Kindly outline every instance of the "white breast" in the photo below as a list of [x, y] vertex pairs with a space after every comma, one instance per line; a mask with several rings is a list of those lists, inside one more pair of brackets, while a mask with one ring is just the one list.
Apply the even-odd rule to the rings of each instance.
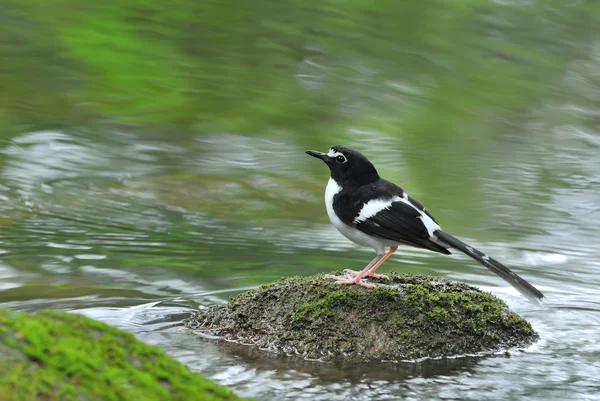
[[376, 238], [368, 235], [355, 228], [348, 225], [341, 221], [335, 213], [333, 206], [333, 197], [343, 189], [330, 177], [325, 193], [325, 201], [327, 213], [331, 222], [340, 233], [353, 242], [359, 245], [374, 248], [380, 255], [385, 251], [385, 247], [396, 246], [397, 243], [390, 241]]

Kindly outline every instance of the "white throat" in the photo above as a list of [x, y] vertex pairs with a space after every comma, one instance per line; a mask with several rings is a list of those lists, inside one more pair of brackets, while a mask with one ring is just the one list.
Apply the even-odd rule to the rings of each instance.
[[327, 185], [325, 192], [325, 201], [328, 215], [331, 217], [331, 213], [333, 213], [333, 199], [335, 195], [341, 191], [342, 187], [338, 185], [336, 181], [332, 178], [330, 178]]

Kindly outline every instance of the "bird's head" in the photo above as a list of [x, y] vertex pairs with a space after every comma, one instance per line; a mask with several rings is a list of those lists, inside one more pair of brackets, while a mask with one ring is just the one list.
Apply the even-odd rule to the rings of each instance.
[[305, 152], [312, 156], [323, 160], [330, 170], [331, 178], [341, 185], [345, 183], [357, 185], [362, 185], [379, 180], [379, 176], [373, 164], [361, 153], [355, 150], [342, 146], [337, 145], [330, 148], [328, 153], [324, 153], [311, 150]]

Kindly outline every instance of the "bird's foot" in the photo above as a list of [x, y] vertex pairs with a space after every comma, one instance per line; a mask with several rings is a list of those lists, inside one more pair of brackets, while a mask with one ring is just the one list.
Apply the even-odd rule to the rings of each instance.
[[[372, 273], [369, 272], [362, 276], [363, 277], [372, 277], [377, 278], [388, 279], [390, 278], [386, 275], [382, 274]], [[344, 272], [345, 273], [352, 276], [357, 276], [360, 272], [348, 269], [345, 269]]]
[[352, 285], [358, 285], [367, 288], [374, 288], [374, 286], [370, 284], [364, 283], [363, 283], [359, 277], [349, 278], [337, 276], [333, 276], [333, 279], [336, 280], [336, 283], [341, 285], [345, 284]]
[[345, 269], [343, 272], [348, 275], [357, 276], [360, 272], [361, 271], [356, 271], [349, 269]]

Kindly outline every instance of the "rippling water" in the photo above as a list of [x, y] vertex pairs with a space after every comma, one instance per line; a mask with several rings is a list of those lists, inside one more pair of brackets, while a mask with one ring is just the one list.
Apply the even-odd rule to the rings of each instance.
[[[303, 147], [287, 141], [270, 141], [231, 134], [192, 138], [184, 144], [156, 141], [119, 133], [105, 134], [103, 143], [94, 142], [84, 134], [55, 131], [23, 133], [3, 149], [2, 176], [0, 294], [1, 305], [26, 310], [53, 307], [81, 313], [135, 333], [140, 339], [160, 347], [196, 371], [233, 388], [239, 394], [264, 400], [511, 399], [595, 399], [600, 397], [600, 303], [596, 300], [600, 254], [596, 242], [600, 215], [597, 134], [569, 127], [531, 127], [532, 136], [491, 139], [481, 154], [445, 154], [463, 174], [476, 164], [480, 171], [451, 178], [475, 182], [472, 201], [448, 201], [455, 196], [453, 182], [437, 181], [438, 190], [419, 197], [419, 185], [410, 191], [429, 206], [443, 226], [512, 266], [546, 294], [552, 306], [537, 310], [503, 282], [472, 261], [459, 256], [448, 258], [416, 250], [404, 250], [383, 268], [444, 275], [479, 286], [504, 298], [515, 311], [530, 320], [542, 338], [536, 345], [507, 357], [479, 358], [471, 357], [397, 364], [341, 365], [305, 361], [199, 337], [182, 329], [180, 323], [194, 308], [225, 302], [230, 296], [282, 276], [313, 273], [347, 267], [358, 267], [372, 257], [367, 250], [356, 250], [329, 226], [321, 201], [327, 174], [324, 168], [313, 170], [313, 160], [303, 156]], [[364, 144], [385, 176], [402, 184], [407, 168], [403, 161], [404, 148], [387, 151]]]
[[[600, 400], [600, 228], [600, 78], [599, 2], [562, 0], [440, 2], [432, 0], [391, 3], [287, 1], [275, 7], [271, 0], [229, 3], [179, 2], [177, 7], [167, 7], [155, 0], [90, 3], [80, 8], [71, 0], [30, 3], [8, 0], [2, 6], [0, 48], [0, 214], [0, 305], [21, 310], [55, 308], [82, 313], [134, 333], [144, 341], [158, 346], [193, 369], [241, 394], [262, 400]], [[382, 176], [399, 184], [427, 207], [446, 230], [503, 261], [545, 293], [551, 305], [539, 310], [485, 268], [459, 255], [448, 257], [408, 248], [394, 255], [381, 269], [440, 275], [478, 286], [501, 297], [539, 332], [541, 340], [527, 349], [487, 358], [467, 357], [406, 363], [334, 364], [306, 361], [209, 339], [183, 329], [180, 322], [195, 309], [227, 301], [230, 296], [284, 276], [363, 267], [373, 252], [356, 248], [330, 226], [323, 205], [327, 168], [303, 153], [308, 148], [324, 149], [340, 142], [360, 150], [374, 162]]]

